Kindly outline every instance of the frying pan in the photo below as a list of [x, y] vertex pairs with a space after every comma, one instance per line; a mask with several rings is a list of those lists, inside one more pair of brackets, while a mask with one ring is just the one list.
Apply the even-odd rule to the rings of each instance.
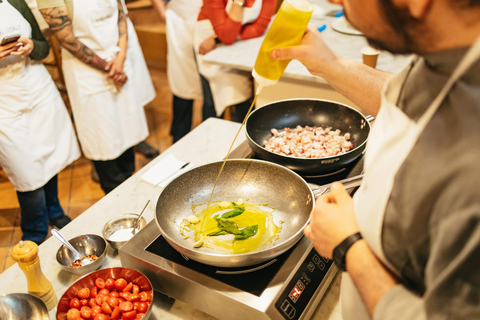
[[207, 202], [209, 198], [216, 178], [223, 162], [215, 162], [193, 168], [176, 178], [166, 186], [157, 200], [155, 220], [165, 240], [178, 252], [198, 262], [219, 267], [241, 267], [254, 265], [270, 260], [288, 250], [302, 237], [304, 227], [308, 224], [311, 212], [314, 206], [314, 193], [305, 181], [296, 173], [280, 165], [261, 160], [247, 159], [228, 160], [218, 181], [211, 201], [236, 201], [240, 198], [251, 203], [266, 204], [275, 209], [274, 220], [277, 225], [280, 220], [284, 221], [279, 237], [271, 248], [240, 254], [227, 254], [205, 247], [193, 248], [194, 240], [190, 238], [185, 240], [179, 230], [182, 220], [192, 214], [192, 206]]
[[[248, 117], [245, 125], [248, 144], [261, 159], [273, 162], [284, 166], [302, 175], [315, 175], [334, 172], [346, 166], [358, 158], [364, 151], [370, 131], [370, 122], [374, 117], [367, 118], [358, 111], [353, 108], [343, 104], [326, 100], [312, 99], [288, 99], [274, 102], [253, 111]], [[272, 127], [282, 132], [285, 127], [294, 128], [298, 125], [305, 126], [330, 127], [341, 130], [341, 134], [350, 133], [353, 149], [341, 155], [321, 158], [303, 158], [280, 155], [272, 152], [264, 148], [263, 142], [272, 136], [271, 131]]]

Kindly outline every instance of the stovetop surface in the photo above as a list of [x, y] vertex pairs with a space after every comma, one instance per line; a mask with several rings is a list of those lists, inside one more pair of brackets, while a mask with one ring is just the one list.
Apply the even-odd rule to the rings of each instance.
[[285, 261], [289, 257], [295, 246], [279, 256], [265, 263], [252, 266], [237, 268], [221, 268], [200, 263], [185, 257], [171, 247], [161, 235], [147, 247], [146, 250], [178, 264], [204, 274], [214, 279], [222, 282], [238, 289], [248, 292], [259, 297], [274, 277]]

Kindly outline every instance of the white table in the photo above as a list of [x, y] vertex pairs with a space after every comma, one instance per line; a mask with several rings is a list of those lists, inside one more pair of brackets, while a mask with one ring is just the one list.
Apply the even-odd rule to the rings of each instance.
[[[143, 215], [148, 222], [154, 219], [154, 210], [156, 201], [162, 189], [142, 180], [141, 176], [157, 163], [170, 154], [183, 161], [189, 161], [195, 166], [222, 160], [225, 156], [241, 124], [213, 118], [211, 118], [201, 124], [191, 132], [103, 198], [65, 227], [61, 231], [65, 238], [69, 239], [82, 234], [96, 234], [101, 235], [103, 225], [109, 220], [124, 213], [139, 212], [148, 200], [152, 202], [148, 207]], [[51, 282], [58, 298], [80, 277], [62, 270], [56, 260], [55, 255], [60, 245], [57, 239], [51, 237], [39, 246], [39, 255], [43, 272]], [[174, 300], [156, 292], [151, 319], [173, 320], [178, 319], [189, 319], [206, 320], [214, 318], [182, 302]], [[339, 275], [320, 304], [312, 318], [316, 320], [341, 320], [338, 306], [339, 284]], [[27, 284], [25, 276], [16, 263], [0, 275], [0, 294], [20, 292], [27, 293]], [[109, 247], [106, 259], [101, 268], [122, 266], [117, 251]], [[234, 146], [235, 148], [246, 140], [243, 127]], [[55, 319], [56, 308], [50, 311], [50, 319]]]

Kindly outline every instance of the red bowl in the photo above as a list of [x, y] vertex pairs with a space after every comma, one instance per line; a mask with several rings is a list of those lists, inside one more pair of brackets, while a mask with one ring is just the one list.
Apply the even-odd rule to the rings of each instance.
[[106, 268], [94, 271], [82, 277], [67, 289], [60, 299], [57, 306], [56, 317], [57, 320], [66, 320], [68, 310], [71, 309], [70, 305], [70, 301], [77, 296], [78, 291], [83, 288], [87, 288], [92, 289], [95, 285], [95, 280], [99, 278], [106, 280], [109, 278], [117, 279], [124, 278], [129, 284], [130, 282], [139, 286], [140, 292], [152, 290], [152, 302], [145, 313], [144, 319], [148, 319], [151, 312], [154, 292], [152, 284], [147, 277], [140, 272], [132, 269], [121, 267], [116, 267], [112, 268]]

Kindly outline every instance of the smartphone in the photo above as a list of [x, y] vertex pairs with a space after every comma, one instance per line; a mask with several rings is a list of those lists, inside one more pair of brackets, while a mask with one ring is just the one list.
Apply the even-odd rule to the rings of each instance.
[[3, 37], [3, 39], [1, 41], [0, 46], [2, 46], [6, 45], [10, 43], [16, 42], [21, 36], [20, 34], [12, 34], [14, 35], [10, 35]]

